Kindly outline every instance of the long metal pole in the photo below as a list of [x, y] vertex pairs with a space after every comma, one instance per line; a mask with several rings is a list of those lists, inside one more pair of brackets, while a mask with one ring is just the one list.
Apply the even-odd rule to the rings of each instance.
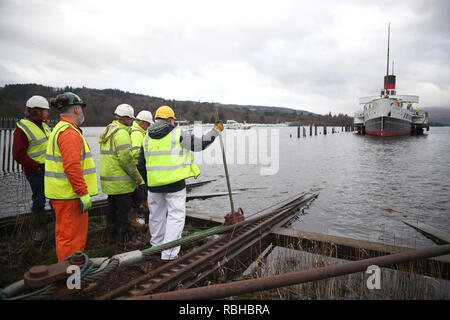
[[386, 267], [399, 264], [432, 257], [450, 254], [450, 244], [416, 250], [411, 250], [395, 254], [358, 261], [345, 264], [333, 265], [325, 267], [288, 273], [260, 278], [233, 282], [196, 288], [173, 291], [162, 293], [129, 298], [138, 300], [163, 299], [175, 300], [200, 299], [214, 299], [272, 289], [313, 281], [354, 273], [366, 271], [369, 266], [374, 265], [380, 267]]
[[[224, 146], [221, 134], [221, 132], [219, 132], [219, 136], [221, 147], [225, 172], [228, 190], [230, 202], [231, 209], [232, 223], [233, 224], [235, 224], [234, 213], [234, 203], [233, 203], [231, 187], [230, 182], [228, 171]], [[217, 123], [219, 120], [218, 109], [216, 109], [216, 113], [215, 117]]]

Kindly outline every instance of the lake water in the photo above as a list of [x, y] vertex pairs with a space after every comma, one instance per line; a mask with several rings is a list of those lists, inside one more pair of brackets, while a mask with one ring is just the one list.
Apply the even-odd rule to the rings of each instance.
[[[425, 135], [384, 138], [358, 135], [335, 128], [338, 133], [332, 134], [328, 127], [328, 135], [323, 135], [320, 129], [317, 136], [309, 136], [309, 129], [305, 130], [308, 136], [297, 138], [297, 127], [255, 127], [249, 130], [225, 130], [224, 140], [232, 189], [253, 188], [233, 196], [235, 208], [242, 207], [248, 216], [284, 200], [291, 198], [312, 188], [320, 192], [319, 196], [290, 227], [294, 229], [411, 247], [434, 246], [433, 242], [399, 220], [399, 214], [435, 227], [445, 232], [450, 232], [450, 127], [433, 127]], [[228, 191], [221, 156], [219, 138], [202, 154], [196, 154], [196, 159], [202, 172], [197, 181], [217, 179], [191, 192], [199, 194]], [[31, 192], [24, 176], [7, 175], [2, 178], [0, 184], [2, 208], [1, 216], [30, 211], [31, 205]], [[206, 200], [195, 200], [187, 203], [187, 209], [222, 217], [231, 210], [228, 197], [219, 197]], [[94, 155], [95, 163], [99, 174], [99, 145], [96, 140], [103, 128], [89, 127], [82, 129]], [[105, 198], [105, 194], [99, 194], [93, 200]], [[239, 144], [244, 138], [245, 146]], [[192, 177], [187, 183], [195, 182]]]

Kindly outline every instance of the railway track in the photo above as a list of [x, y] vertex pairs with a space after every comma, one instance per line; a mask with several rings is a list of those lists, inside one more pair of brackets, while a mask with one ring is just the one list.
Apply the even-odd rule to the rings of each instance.
[[236, 224], [233, 229], [213, 240], [177, 259], [167, 263], [134, 280], [96, 298], [97, 300], [116, 299], [128, 299], [152, 293], [168, 291], [180, 288], [190, 288], [198, 285], [202, 285], [212, 277], [215, 272], [228, 266], [234, 259], [238, 259], [242, 256], [249, 257], [249, 252], [254, 248], [258, 252], [262, 252], [260, 245], [264, 238], [270, 234], [273, 228], [283, 225], [293, 218], [293, 215], [319, 195], [315, 193], [305, 193], [290, 202], [263, 215], [251, 218], [246, 221]]

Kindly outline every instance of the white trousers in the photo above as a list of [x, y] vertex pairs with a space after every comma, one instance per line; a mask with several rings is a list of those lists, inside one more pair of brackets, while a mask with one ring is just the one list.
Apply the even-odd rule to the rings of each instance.
[[[179, 239], [181, 238], [185, 223], [186, 188], [180, 191], [172, 193], [155, 193], [149, 192], [149, 197], [148, 201], [150, 213], [149, 218], [149, 227], [151, 238], [150, 242], [152, 246], [155, 246]], [[172, 260], [177, 258], [181, 247], [177, 246], [163, 251], [161, 253], [161, 259], [166, 260]]]

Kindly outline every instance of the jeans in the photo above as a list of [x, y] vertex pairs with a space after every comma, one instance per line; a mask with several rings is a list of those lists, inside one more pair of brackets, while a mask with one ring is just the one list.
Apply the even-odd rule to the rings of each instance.
[[45, 207], [46, 201], [44, 187], [44, 171], [39, 170], [28, 174], [25, 176], [30, 184], [32, 192], [32, 207], [31, 209], [33, 214], [40, 213], [45, 211]]

